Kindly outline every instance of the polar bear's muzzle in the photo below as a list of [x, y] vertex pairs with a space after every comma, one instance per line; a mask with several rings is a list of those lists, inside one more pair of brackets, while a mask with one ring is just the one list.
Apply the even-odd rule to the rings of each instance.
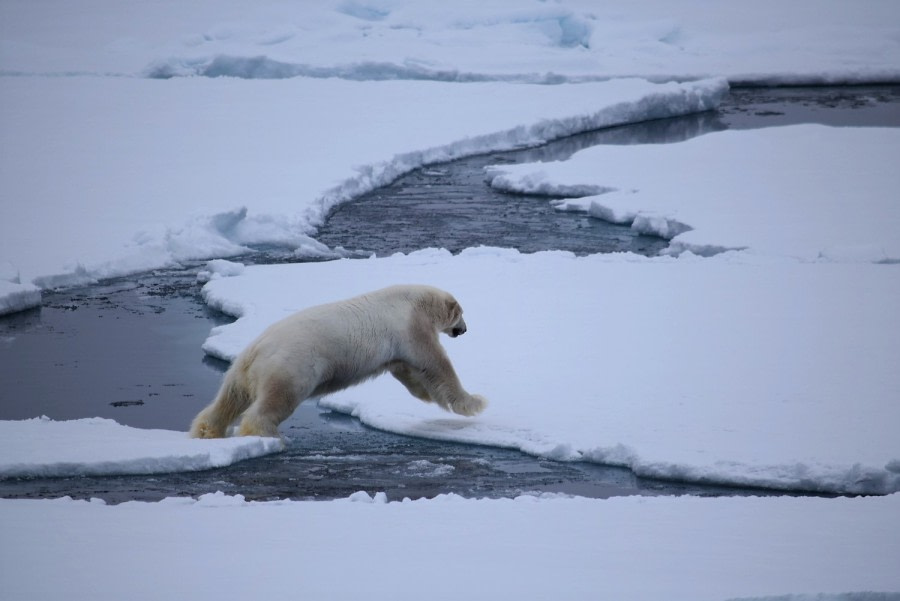
[[465, 322], [461, 317], [457, 322], [446, 331], [450, 336], [454, 338], [463, 334], [466, 333], [467, 329]]

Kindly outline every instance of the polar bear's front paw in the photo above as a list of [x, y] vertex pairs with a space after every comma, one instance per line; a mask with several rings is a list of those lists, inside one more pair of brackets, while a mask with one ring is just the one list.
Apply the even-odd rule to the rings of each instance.
[[458, 401], [452, 405], [452, 412], [465, 416], [475, 416], [482, 412], [486, 407], [488, 403], [487, 399], [479, 395], [470, 395], [462, 401]]

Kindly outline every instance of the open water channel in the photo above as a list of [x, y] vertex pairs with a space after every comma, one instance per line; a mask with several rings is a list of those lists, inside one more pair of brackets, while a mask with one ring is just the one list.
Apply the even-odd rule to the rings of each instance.
[[[455, 251], [479, 244], [514, 247], [526, 252], [561, 248], [580, 254], [623, 250], [652, 255], [666, 246], [665, 241], [581, 215], [553, 211], [546, 199], [500, 194], [485, 184], [484, 165], [562, 159], [583, 148], [598, 144], [668, 143], [727, 128], [741, 129], [810, 122], [841, 126], [900, 126], [900, 86], [886, 87], [735, 89], [718, 111], [601, 130], [566, 138], [538, 148], [483, 155], [422, 168], [335, 210], [317, 237], [330, 246], [382, 255], [436, 246]], [[213, 398], [227, 364], [204, 357], [200, 348], [211, 327], [230, 319], [207, 308], [199, 297], [198, 264], [102, 282], [91, 286], [46, 292], [42, 308], [0, 318], [0, 419], [108, 417], [135, 427], [186, 430], [192, 417]], [[597, 497], [627, 494], [689, 494], [708, 495], [768, 494], [764, 491], [640, 479], [628, 470], [588, 463], [567, 463], [532, 457], [512, 450], [415, 439], [377, 431], [347, 416], [320, 409], [308, 401], [281, 428], [289, 440], [285, 452], [203, 472], [148, 476], [0, 479], [0, 497], [25, 498], [69, 496], [119, 502], [221, 491], [254, 499], [339, 499], [360, 490], [386, 492], [389, 499], [428, 497], [449, 492], [472, 497], [511, 496], [530, 491], [559, 492]], [[286, 261], [291, 253], [263, 248], [256, 254], [236, 259], [256, 263]]]

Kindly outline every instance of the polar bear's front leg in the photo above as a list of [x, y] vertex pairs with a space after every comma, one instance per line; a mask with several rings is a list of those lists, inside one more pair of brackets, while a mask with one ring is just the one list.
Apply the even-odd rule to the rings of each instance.
[[[487, 399], [479, 395], [471, 395], [462, 386], [449, 360], [443, 352], [438, 352], [427, 358], [425, 366], [418, 369], [417, 379], [425, 390], [432, 401], [447, 410], [460, 415], [473, 416], [482, 412], [488, 404]], [[410, 368], [415, 372], [416, 368]]]

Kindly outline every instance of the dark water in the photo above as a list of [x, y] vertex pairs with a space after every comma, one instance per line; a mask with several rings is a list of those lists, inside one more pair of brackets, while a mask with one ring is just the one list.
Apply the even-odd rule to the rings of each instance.
[[194, 269], [150, 273], [136, 279], [117, 279], [93, 286], [45, 293], [42, 307], [0, 319], [0, 419], [24, 419], [44, 415], [59, 420], [96, 416], [113, 419], [124, 424], [144, 428], [185, 429], [200, 405], [206, 404], [217, 389], [227, 363], [205, 357], [200, 346], [213, 326], [233, 321], [226, 316], [207, 308], [200, 297]]
[[724, 124], [731, 129], [746, 129], [787, 125], [801, 123], [818, 123], [832, 126], [849, 127], [900, 127], [900, 86], [888, 86], [749, 88], [734, 89], [718, 111]]
[[[225, 365], [204, 357], [200, 348], [211, 327], [229, 319], [207, 309], [200, 298], [195, 265], [182, 270], [154, 272], [82, 288], [46, 293], [40, 309], [0, 318], [0, 419], [107, 417], [135, 427], [186, 430], [192, 416], [214, 396]], [[385, 188], [338, 208], [320, 233], [325, 244], [386, 254], [437, 245], [456, 250], [479, 244], [516, 247], [524, 251], [561, 248], [580, 253], [625, 250], [654, 255], [666, 242], [579, 215], [552, 211], [547, 200], [496, 193], [484, 183], [483, 165], [540, 160], [559, 160], [593, 144], [671, 143], [716, 130], [814, 122], [836, 125], [900, 125], [900, 87], [874, 88], [736, 90], [718, 112], [632, 125], [579, 135], [535, 149], [485, 155], [417, 170]], [[286, 452], [206, 472], [153, 476], [0, 480], [1, 497], [97, 497], [116, 502], [132, 499], [153, 500], [175, 495], [197, 495], [218, 490], [252, 499], [345, 497], [359, 490], [388, 492], [389, 498], [431, 496], [448, 491], [470, 496], [508, 496], [527, 491], [556, 491], [597, 497], [624, 494], [757, 494], [761, 491], [662, 482], [638, 478], [628, 470], [584, 463], [563, 463], [530, 457], [515, 451], [407, 438], [373, 430], [348, 417], [321, 410], [308, 401], [281, 428], [290, 440]], [[271, 262], [289, 254], [273, 250], [246, 257], [246, 261]]]

